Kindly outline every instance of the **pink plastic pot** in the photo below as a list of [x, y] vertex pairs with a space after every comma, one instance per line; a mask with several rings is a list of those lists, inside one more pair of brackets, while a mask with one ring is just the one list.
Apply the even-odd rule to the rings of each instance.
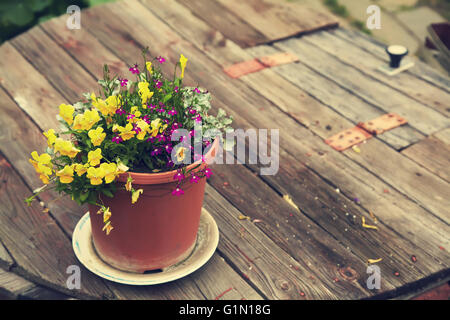
[[[124, 190], [124, 184], [128, 178], [128, 173], [120, 175], [115, 182], [119, 185], [113, 199], [102, 195], [101, 199], [106, 207], [110, 207], [112, 215], [111, 220], [114, 228], [108, 236], [102, 229], [104, 225], [102, 214], [96, 214], [100, 207], [89, 205], [90, 219], [94, 246], [101, 259], [116, 268], [127, 271], [141, 273], [152, 270], [162, 269], [182, 261], [189, 256], [195, 245], [204, 195], [206, 178], [202, 178], [196, 183], [190, 183], [188, 176], [180, 183], [185, 195], [177, 196], [171, 195], [177, 184], [173, 177], [177, 171], [171, 171], [162, 173], [130, 173], [133, 180], [133, 188], [144, 190], [135, 204], [131, 204], [131, 193]], [[219, 144], [217, 139], [206, 156], [207, 160], [215, 157]], [[198, 165], [201, 161], [188, 165], [188, 170]], [[202, 164], [195, 171], [205, 168], [206, 164]]]

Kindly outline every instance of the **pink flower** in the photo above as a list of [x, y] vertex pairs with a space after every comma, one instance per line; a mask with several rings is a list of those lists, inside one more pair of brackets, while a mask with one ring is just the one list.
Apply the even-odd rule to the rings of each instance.
[[134, 74], [138, 74], [140, 73], [138, 67], [136, 63], [134, 66], [129, 68], [129, 71], [133, 72], [131, 73]]
[[200, 94], [201, 92], [198, 88], [194, 88], [196, 89], [193, 89], [193, 91]]
[[176, 174], [174, 175], [173, 180], [178, 180], [179, 182], [183, 180], [185, 178], [184, 174], [180, 171], [178, 170]]
[[162, 57], [160, 56], [157, 58], [159, 63], [161, 64], [165, 62], [166, 60]]
[[206, 178], [210, 178], [208, 177], [212, 176], [213, 173], [211, 169], [209, 168], [207, 168], [203, 170], [204, 175], [205, 173]]
[[177, 86], [175, 86], [174, 91], [176, 93], [178, 93], [179, 89], [179, 87]]
[[116, 136], [112, 138], [112, 142], [115, 142], [117, 144], [121, 143], [122, 141], [123, 143], [123, 139], [119, 136]]
[[155, 148], [152, 152], [151, 150], [151, 155], [154, 156], [160, 155], [161, 153], [161, 149], [159, 148]]
[[126, 111], [120, 108], [118, 108], [115, 113], [121, 115], [125, 114], [126, 112]]
[[179, 187], [176, 188], [176, 189], [172, 191], [172, 195], [179, 196], [183, 195], [184, 193], [184, 191]]
[[190, 179], [190, 183], [198, 183], [199, 179], [200, 178], [195, 175], [192, 175]]
[[162, 84], [162, 82], [158, 80], [156, 83], [156, 86], [159, 90], [161, 88]]
[[127, 85], [128, 80], [126, 79], [119, 78], [118, 81], [119, 79], [121, 87], [123, 87]]
[[174, 109], [172, 109], [168, 111], [168, 114], [172, 116], [177, 114], [177, 111]]

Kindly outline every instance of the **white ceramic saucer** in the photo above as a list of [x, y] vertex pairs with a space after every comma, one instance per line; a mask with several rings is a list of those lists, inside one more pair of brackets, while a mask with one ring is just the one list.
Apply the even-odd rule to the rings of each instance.
[[219, 239], [219, 233], [217, 225], [215, 221], [208, 211], [202, 210], [196, 244], [193, 251], [189, 257], [177, 264], [169, 267], [158, 273], [142, 274], [128, 272], [119, 270], [104, 262], [97, 254], [93, 246], [92, 239], [89, 212], [82, 217], [75, 228], [72, 239], [72, 243], [74, 251], [79, 261], [89, 270], [95, 274], [105, 279], [115, 282], [132, 285], [153, 285], [172, 281], [186, 276], [202, 267], [213, 255], [217, 247]]

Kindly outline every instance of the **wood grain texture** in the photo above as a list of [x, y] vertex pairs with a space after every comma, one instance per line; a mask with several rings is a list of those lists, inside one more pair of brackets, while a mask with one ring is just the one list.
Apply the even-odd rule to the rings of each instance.
[[182, 4], [190, 9], [192, 13], [212, 26], [223, 34], [226, 38], [231, 40], [242, 47], [247, 47], [256, 45], [260, 43], [264, 43], [270, 40], [258, 30], [251, 26], [244, 20], [228, 10], [227, 8], [217, 1], [201, 0], [194, 0], [190, 1], [178, 1]]
[[448, 145], [450, 145], [450, 128], [446, 128], [448, 129], [445, 129], [435, 133], [434, 136], [443, 142]]
[[402, 153], [412, 160], [448, 182], [450, 182], [450, 145], [433, 136], [431, 136], [417, 143], [402, 151]]
[[329, 15], [295, 3], [284, 2], [269, 0], [249, 0], [245, 1], [235, 0], [218, 0], [222, 5], [260, 32], [271, 42], [326, 28], [335, 27], [338, 25], [337, 20], [333, 17]]
[[[87, 72], [78, 65], [74, 64], [72, 58], [60, 47], [53, 41], [48, 36], [42, 29], [37, 26], [30, 30], [11, 40], [11, 44], [42, 74], [46, 77], [49, 82], [66, 98], [68, 103], [73, 103], [81, 99], [81, 93], [88, 92], [97, 86], [96, 79], [88, 76]], [[67, 28], [64, 25], [63, 29]]]
[[305, 41], [314, 45], [332, 55], [349, 66], [353, 67], [364, 73], [369, 77], [388, 85], [421, 103], [435, 110], [448, 117], [450, 113], [449, 103], [450, 99], [450, 93], [447, 92], [420, 78], [414, 77], [407, 73], [400, 73], [393, 77], [386, 75], [376, 70], [378, 67], [388, 62], [388, 58], [387, 53], [385, 59], [381, 59], [358, 47], [334, 35], [334, 31], [316, 33], [304, 38]]
[[[386, 61], [388, 61], [385, 50], [386, 45], [371, 37], [363, 33], [347, 29], [341, 28], [334, 31], [335, 35], [340, 37], [353, 45], [356, 45], [370, 53]], [[415, 67], [409, 69], [405, 72], [416, 77], [422, 79], [447, 92], [450, 92], [450, 78], [437, 71], [430, 66], [420, 61], [415, 61]]]
[[[284, 112], [306, 127], [314, 126], [327, 127], [330, 123], [335, 128], [343, 130], [356, 124], [361, 121], [365, 121], [377, 117], [383, 113], [379, 109], [352, 95], [327, 79], [322, 78], [308, 69], [302, 70], [301, 75], [310, 75], [307, 81], [303, 80], [310, 88], [324, 91], [322, 95], [327, 94], [326, 105], [319, 103], [307, 93], [294, 84], [290, 82], [277, 73], [276, 69], [266, 69], [260, 72], [242, 77], [241, 80], [273, 103]], [[185, 39], [190, 41], [217, 63], [224, 67], [237, 62], [251, 59], [255, 57], [279, 53], [279, 51], [268, 46], [260, 46], [247, 50], [243, 50], [231, 41], [223, 40], [223, 36], [216, 30], [197, 18], [187, 9], [174, 1], [169, 1], [169, 6], [165, 0], [142, 0], [144, 5]], [[380, 139], [397, 149], [403, 148], [425, 137], [415, 130], [407, 126], [380, 136]], [[291, 66], [285, 66], [288, 71]], [[349, 121], [343, 118], [351, 119], [353, 123]]]
[[71, 242], [51, 217], [42, 212], [42, 208], [35, 202], [28, 208], [23, 200], [31, 192], [23, 183], [21, 179], [13, 169], [11, 165], [4, 157], [0, 155], [0, 201], [2, 205], [0, 209], [0, 238], [18, 265], [13, 269], [19, 274], [32, 281], [81, 298], [88, 298], [111, 297], [111, 292], [106, 287], [101, 279], [94, 276], [88, 271], [82, 268], [81, 279], [81, 290], [72, 290], [67, 289], [66, 282], [68, 276], [66, 272], [68, 265], [80, 265], [73, 252]]
[[35, 284], [19, 276], [12, 272], [6, 271], [0, 268], [0, 299], [17, 299], [20, 295], [26, 291], [36, 287]]
[[7, 270], [12, 266], [14, 262], [12, 258], [5, 248], [1, 242], [0, 243], [0, 268]]
[[450, 125], [450, 120], [439, 112], [429, 108], [424, 108], [422, 104], [381, 83], [374, 84], [373, 80], [367, 77], [363, 72], [359, 70], [344, 64], [331, 55], [302, 39], [289, 39], [289, 40], [278, 42], [275, 46], [281, 50], [288, 51], [298, 55], [301, 62], [305, 65], [337, 83], [343, 88], [349, 91], [354, 95], [359, 97], [375, 105], [380, 109], [387, 113], [394, 112], [406, 118], [410, 126], [426, 134], [430, 134], [440, 129], [445, 128]]

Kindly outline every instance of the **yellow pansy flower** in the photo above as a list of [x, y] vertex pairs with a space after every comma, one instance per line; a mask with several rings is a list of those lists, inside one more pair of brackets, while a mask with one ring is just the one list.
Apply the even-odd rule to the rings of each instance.
[[[101, 149], [99, 148], [96, 149], [92, 151], [89, 151], [88, 156], [88, 162], [91, 166], [95, 166], [99, 164], [101, 159], [103, 158], [101, 153]], [[89, 174], [89, 169], [88, 172]]]
[[181, 147], [177, 149], [176, 153], [177, 161], [180, 162], [184, 160], [186, 155], [186, 151], [187, 149], [183, 147]]
[[102, 132], [104, 131], [102, 127], [99, 127], [95, 129], [91, 129], [88, 133], [89, 138], [90, 138], [92, 143], [94, 146], [98, 146], [102, 143], [106, 136], [106, 133]]
[[112, 230], [114, 229], [111, 224], [111, 221], [108, 221], [104, 226], [102, 230], [102, 231], [106, 231], [106, 235], [109, 235]]
[[127, 180], [125, 186], [126, 191], [131, 191], [132, 189], [132, 184], [133, 180], [130, 174], [129, 174], [127, 178]]
[[100, 117], [97, 110], [93, 109], [91, 110], [86, 110], [83, 115], [83, 120], [82, 122], [83, 130], [90, 130], [94, 124], [96, 124], [100, 119]]
[[143, 189], [139, 189], [132, 192], [132, 204], [136, 203], [139, 197], [139, 195], [143, 193]]
[[57, 138], [55, 134], [55, 130], [53, 129], [49, 129], [48, 131], [43, 133], [46, 138], [47, 136], [47, 142], [49, 147], [52, 147], [55, 142], [56, 138]]
[[118, 96], [112, 95], [113, 96], [108, 97], [105, 101], [107, 105], [108, 115], [114, 115], [120, 103], [120, 99]]
[[158, 133], [159, 129], [161, 125], [161, 120], [158, 118], [157, 118], [151, 121], [151, 130], [149, 132], [152, 137], [155, 137]]
[[149, 88], [149, 84], [147, 81], [143, 81], [138, 83], [138, 93], [142, 100], [142, 105], [145, 105], [149, 99], [153, 96], [153, 92], [151, 92]]
[[133, 129], [133, 128], [132, 124], [128, 123], [125, 127], [119, 126], [118, 129], [120, 133], [120, 137], [125, 141], [131, 139], [136, 133]]
[[130, 168], [125, 165], [119, 160], [117, 163], [117, 170], [118, 174], [127, 172], [129, 169]]
[[181, 76], [179, 76], [183, 79], [184, 78], [184, 74], [185, 68], [188, 60], [182, 53], [180, 56], [180, 60], [179, 60], [181, 68]]
[[146, 64], [146, 68], [151, 75], [153, 73], [152, 66], [152, 62], [147, 61]]
[[74, 158], [80, 151], [79, 149], [75, 148], [72, 142], [63, 140], [64, 139], [58, 138], [55, 141], [54, 148], [55, 152], [59, 152], [62, 155], [69, 156], [70, 158]]
[[40, 174], [39, 178], [41, 179], [44, 184], [48, 184], [49, 180], [48, 176], [52, 174], [52, 171], [51, 156], [45, 153], [39, 156], [37, 152], [35, 151], [31, 152], [32, 159], [29, 159], [29, 161], [33, 166], [35, 168], [36, 172]]
[[118, 174], [117, 165], [114, 163], [102, 163], [100, 166], [100, 168], [104, 171], [104, 175], [105, 181], [107, 184], [113, 182]]
[[74, 169], [78, 176], [82, 176], [83, 174], [87, 172], [87, 168], [89, 167], [89, 164], [85, 164], [76, 163], [78, 164], [74, 164]]
[[56, 176], [58, 176], [61, 183], [70, 183], [74, 180], [73, 175], [74, 177], [74, 169], [73, 171], [74, 166], [72, 165], [65, 165], [64, 168], [56, 172]]
[[111, 215], [112, 215], [109, 207], [105, 209], [103, 213], [103, 222], [105, 223], [110, 219]]
[[72, 128], [75, 130], [82, 130], [83, 128], [83, 114], [77, 114], [75, 117]]
[[150, 126], [148, 123], [142, 120], [139, 120], [137, 123], [137, 127], [141, 130], [136, 136], [137, 139], [142, 140], [144, 139], [147, 132]]
[[73, 122], [73, 114], [75, 109], [74, 108], [72, 105], [61, 104], [59, 107], [59, 114], [70, 126]]
[[90, 180], [91, 185], [98, 185], [102, 184], [103, 181], [102, 180], [105, 174], [104, 175], [104, 170], [100, 168], [89, 167], [87, 171], [87, 178], [91, 179]]

